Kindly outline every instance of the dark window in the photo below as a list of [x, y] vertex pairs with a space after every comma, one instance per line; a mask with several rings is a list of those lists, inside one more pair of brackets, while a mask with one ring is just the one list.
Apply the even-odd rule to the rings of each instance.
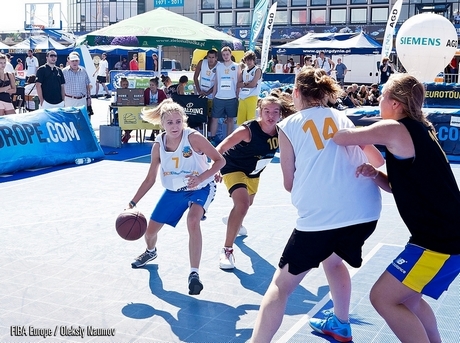
[[250, 0], [237, 0], [236, 3], [236, 7], [239, 8], [250, 8]]
[[232, 8], [232, 1], [230, 0], [220, 0], [218, 1], [219, 5], [218, 7], [219, 9], [228, 8]]
[[201, 4], [201, 8], [204, 9], [214, 9], [215, 7], [215, 1], [213, 0], [202, 0]]

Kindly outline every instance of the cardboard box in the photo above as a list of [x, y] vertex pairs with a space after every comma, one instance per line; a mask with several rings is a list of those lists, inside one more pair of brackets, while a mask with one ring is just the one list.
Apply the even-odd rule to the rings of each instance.
[[116, 90], [116, 105], [119, 106], [144, 106], [144, 90], [139, 88], [130, 89], [132, 88], [125, 89], [121, 89], [121, 88]]

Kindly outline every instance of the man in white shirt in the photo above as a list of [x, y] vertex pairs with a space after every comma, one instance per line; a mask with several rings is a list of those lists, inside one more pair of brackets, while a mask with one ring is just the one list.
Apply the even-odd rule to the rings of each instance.
[[88, 75], [86, 69], [79, 65], [80, 59], [79, 54], [73, 51], [68, 57], [69, 65], [62, 70], [66, 82], [64, 86], [65, 92], [65, 107], [72, 107], [87, 106], [90, 102], [91, 83]]
[[335, 63], [330, 58], [326, 57], [324, 51], [322, 51], [319, 53], [319, 57], [315, 60], [315, 68], [319, 68], [324, 70], [329, 75], [331, 75], [331, 71], [334, 70], [335, 70]]
[[26, 80], [27, 82], [27, 78], [32, 75], [36, 75], [36, 72], [39, 66], [39, 62], [37, 58], [33, 55], [33, 51], [32, 50], [28, 50], [26, 60], [25, 59], [26, 67]]
[[97, 98], [98, 97], [99, 85], [101, 84], [106, 93], [105, 97], [110, 99], [111, 95], [106, 84], [109, 77], [109, 72], [108, 63], [106, 59], [106, 53], [103, 53], [99, 62], [98, 66], [93, 74], [93, 78], [97, 73], [96, 87], [95, 92], [95, 96], [93, 97]]

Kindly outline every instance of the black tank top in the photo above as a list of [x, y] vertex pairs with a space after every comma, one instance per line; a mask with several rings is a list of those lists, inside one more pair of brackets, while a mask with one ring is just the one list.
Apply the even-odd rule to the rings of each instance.
[[[0, 79], [0, 87], [6, 87], [11, 85], [9, 77], [9, 73], [4, 72], [4, 78], [6, 78], [6, 80], [4, 80]], [[0, 101], [8, 102], [10, 103], [12, 102], [10, 93], [2, 92], [0, 94]]]
[[242, 141], [224, 153], [223, 155], [226, 161], [226, 165], [221, 170], [222, 175], [238, 171], [244, 172], [248, 177], [253, 178], [258, 177], [265, 167], [263, 163], [261, 164], [262, 160], [271, 160], [278, 148], [278, 131], [272, 136], [264, 132], [260, 126], [258, 120], [252, 120], [244, 123], [242, 125], [248, 128], [250, 132], [251, 141], [249, 143]]
[[447, 254], [460, 254], [460, 192], [448, 161], [436, 138], [435, 132], [421, 123], [406, 117], [406, 118], [399, 120], [408, 130], [415, 146], [415, 157], [408, 159], [398, 159], [386, 149], [386, 159], [389, 182], [400, 214], [412, 235], [409, 242], [434, 251]]

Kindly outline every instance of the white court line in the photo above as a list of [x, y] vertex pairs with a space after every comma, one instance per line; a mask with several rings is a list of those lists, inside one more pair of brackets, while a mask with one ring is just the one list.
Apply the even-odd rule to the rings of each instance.
[[[278, 338], [277, 343], [285, 343], [289, 341], [300, 329], [308, 323], [309, 319], [319, 311], [331, 298], [330, 291], [305, 315], [293, 326], [279, 339]], [[382, 246], [394, 246], [403, 248], [403, 246], [392, 244], [387, 244], [379, 243], [363, 258], [363, 262], [360, 268], [349, 268], [350, 275], [351, 279], [360, 269], [364, 265], [379, 251]]]
[[123, 162], [127, 162], [138, 159], [143, 158], [150, 156], [151, 156], [150, 152], [149, 154], [145, 155], [132, 158], [124, 160], [122, 160]]

